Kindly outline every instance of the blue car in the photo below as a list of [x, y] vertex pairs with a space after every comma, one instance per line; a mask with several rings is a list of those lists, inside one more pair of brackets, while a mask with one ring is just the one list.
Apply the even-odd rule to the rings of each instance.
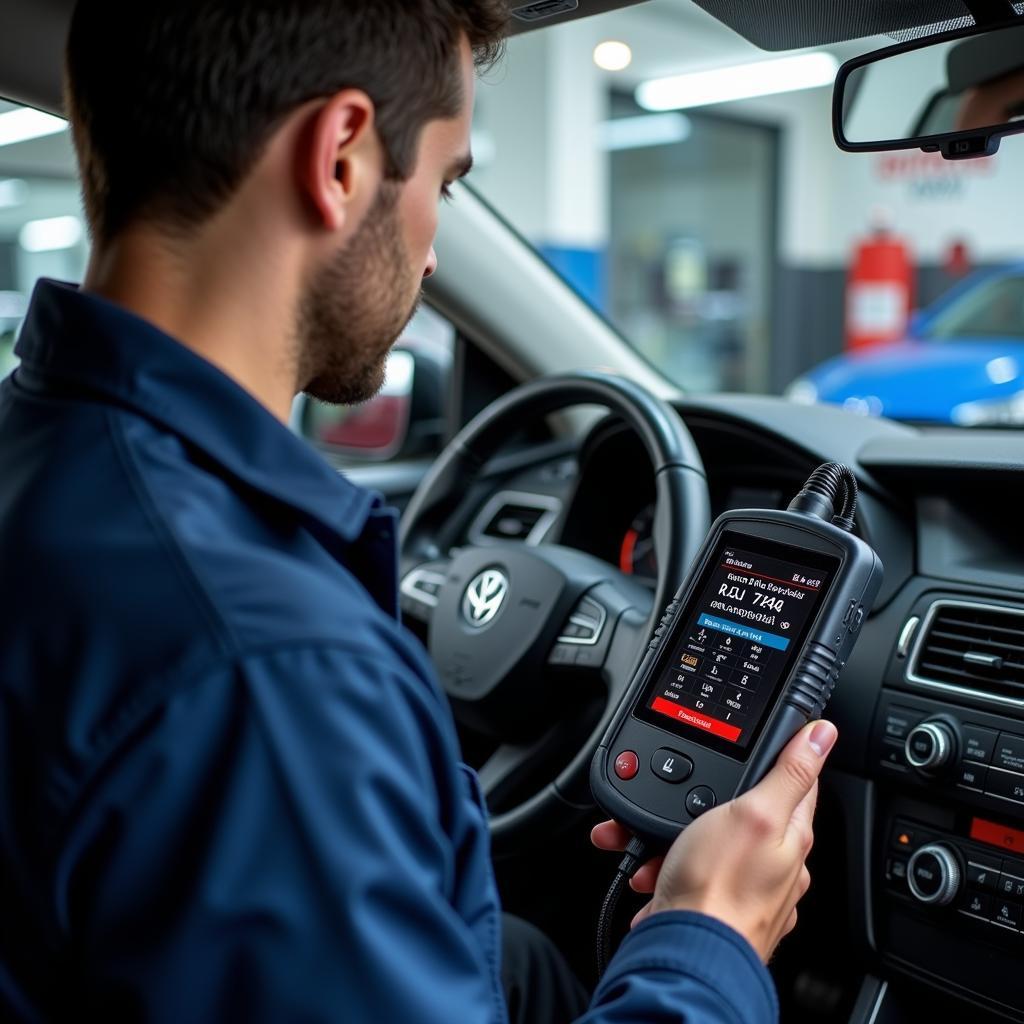
[[818, 402], [839, 404], [864, 415], [883, 415], [897, 420], [965, 426], [1024, 426], [1024, 263], [994, 271], [982, 271], [967, 279], [913, 318], [906, 339], [829, 359], [792, 383], [786, 391], [789, 399], [808, 404]]

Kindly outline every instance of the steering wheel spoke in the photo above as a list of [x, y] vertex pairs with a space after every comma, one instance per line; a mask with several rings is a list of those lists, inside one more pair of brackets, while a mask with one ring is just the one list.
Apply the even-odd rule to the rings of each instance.
[[562, 729], [561, 724], [556, 723], [528, 742], [518, 743], [501, 743], [478, 770], [478, 776], [488, 807], [498, 808], [507, 803], [510, 796], [523, 785], [527, 778], [536, 772], [538, 760], [549, 750], [554, 738]]
[[447, 578], [448, 563], [444, 561], [432, 561], [414, 567], [405, 572], [401, 580], [399, 590], [400, 604], [403, 614], [426, 624], [430, 623]]
[[615, 617], [604, 604], [590, 592], [580, 598], [563, 625], [548, 655], [548, 664], [553, 667], [598, 670], [603, 666], [615, 624]]

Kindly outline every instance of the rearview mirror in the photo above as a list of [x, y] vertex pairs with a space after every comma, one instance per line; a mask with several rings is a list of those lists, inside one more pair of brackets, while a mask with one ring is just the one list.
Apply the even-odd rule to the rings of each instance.
[[1019, 20], [986, 30], [973, 27], [887, 48], [846, 62], [836, 78], [833, 107], [834, 134], [839, 148], [853, 152], [919, 148], [927, 152], [939, 152], [948, 159], [964, 159], [995, 154], [1002, 137], [1024, 131], [1024, 29]]

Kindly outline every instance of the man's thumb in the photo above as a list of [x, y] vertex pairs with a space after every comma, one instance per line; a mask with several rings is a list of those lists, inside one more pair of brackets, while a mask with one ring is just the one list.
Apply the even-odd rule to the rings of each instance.
[[762, 796], [781, 821], [788, 822], [797, 807], [813, 786], [838, 735], [835, 727], [832, 723], [822, 720], [807, 725], [793, 738], [780, 754], [776, 764], [755, 789], [762, 791]]

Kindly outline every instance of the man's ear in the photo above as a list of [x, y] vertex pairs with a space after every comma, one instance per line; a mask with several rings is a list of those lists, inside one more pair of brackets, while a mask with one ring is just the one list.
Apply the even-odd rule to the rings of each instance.
[[383, 172], [383, 153], [375, 130], [373, 101], [361, 90], [347, 90], [333, 96], [314, 114], [308, 131], [300, 168], [302, 183], [318, 219], [327, 231], [340, 231], [360, 221], [377, 192]]

